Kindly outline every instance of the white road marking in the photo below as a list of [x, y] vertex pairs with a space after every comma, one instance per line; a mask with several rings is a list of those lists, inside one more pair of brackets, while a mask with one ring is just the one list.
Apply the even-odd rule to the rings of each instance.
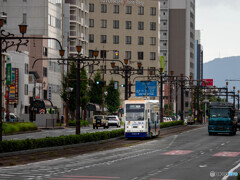
[[[234, 171], [240, 167], [240, 162], [238, 165], [231, 169], [228, 173], [233, 173]], [[221, 179], [223, 180], [227, 180], [229, 176], [227, 175], [226, 175]]]

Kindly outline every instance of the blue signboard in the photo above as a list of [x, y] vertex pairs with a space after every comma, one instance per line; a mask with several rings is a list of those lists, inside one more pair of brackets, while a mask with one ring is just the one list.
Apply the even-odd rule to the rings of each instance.
[[[157, 95], [157, 81], [136, 81], [135, 86], [135, 96], [139, 97], [140, 96], [149, 96], [156, 97]], [[147, 89], [147, 94], [146, 92]]]

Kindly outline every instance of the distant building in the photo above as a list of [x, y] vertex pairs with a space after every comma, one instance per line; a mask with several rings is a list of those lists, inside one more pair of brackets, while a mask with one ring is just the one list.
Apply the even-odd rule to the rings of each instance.
[[201, 34], [200, 30], [196, 30], [195, 33], [195, 74], [194, 79], [197, 80], [203, 80], [203, 48], [201, 44]]

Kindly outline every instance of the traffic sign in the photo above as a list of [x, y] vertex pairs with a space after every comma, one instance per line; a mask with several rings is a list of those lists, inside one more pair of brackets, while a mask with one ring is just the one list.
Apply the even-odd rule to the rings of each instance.
[[[156, 97], [157, 95], [157, 81], [136, 81], [135, 90], [135, 96], [139, 97], [140, 96], [149, 96]], [[147, 94], [146, 92], [147, 89]]]

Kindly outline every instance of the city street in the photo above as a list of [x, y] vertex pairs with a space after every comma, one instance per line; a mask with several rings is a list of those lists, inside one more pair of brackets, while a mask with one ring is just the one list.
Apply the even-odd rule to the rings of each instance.
[[[3, 140], [15, 140], [30, 139], [35, 139], [49, 137], [57, 137], [63, 135], [71, 135], [76, 133], [76, 129], [74, 128], [66, 128], [64, 129], [43, 129], [39, 132], [29, 133], [23, 134], [19, 134], [13, 135], [3, 136]], [[88, 126], [90, 127], [81, 127], [81, 134], [86, 133], [98, 132], [105, 131], [111, 131], [117, 129], [121, 129], [119, 128], [113, 127], [109, 127], [109, 129], [104, 129], [101, 127], [98, 129], [93, 129], [92, 125]]]
[[163, 138], [157, 138], [142, 144], [110, 150], [87, 154], [69, 158], [61, 158], [49, 161], [45, 161], [17, 166], [1, 168], [0, 175], [0, 179], [43, 179], [76, 180], [90, 180], [110, 179], [133, 180], [162, 180], [160, 179], [196, 180], [235, 179], [224, 177], [225, 172], [240, 172], [240, 155], [239, 132], [234, 136], [223, 135], [213, 136], [208, 136], [207, 127], [204, 127], [179, 134], [170, 136]]

